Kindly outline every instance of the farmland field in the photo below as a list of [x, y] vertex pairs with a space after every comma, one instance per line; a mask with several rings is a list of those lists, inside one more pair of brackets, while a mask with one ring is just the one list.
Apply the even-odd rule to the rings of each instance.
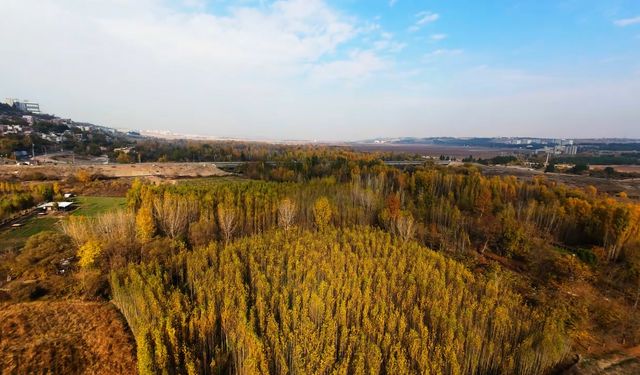
[[125, 198], [117, 197], [105, 197], [83, 196], [75, 198], [79, 208], [72, 213], [72, 215], [95, 216], [101, 213], [124, 207], [125, 205]]

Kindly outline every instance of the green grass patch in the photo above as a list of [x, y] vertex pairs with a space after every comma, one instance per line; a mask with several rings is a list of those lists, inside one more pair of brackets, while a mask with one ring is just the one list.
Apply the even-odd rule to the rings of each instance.
[[43, 231], [52, 230], [56, 230], [57, 228], [56, 224], [60, 219], [56, 217], [44, 217], [34, 216], [26, 221], [23, 226], [15, 228], [12, 227], [4, 229], [0, 233], [0, 251], [4, 251], [22, 248], [29, 237]]
[[102, 213], [117, 209], [126, 208], [126, 199], [122, 197], [102, 197], [86, 196], [76, 197], [76, 202], [79, 208], [73, 211], [72, 215], [79, 215], [91, 217], [96, 216]]
[[[21, 227], [11, 227], [5, 228], [0, 231], [0, 252], [22, 248], [29, 237], [41, 232], [49, 230], [58, 230], [56, 224], [61, 218], [50, 214], [46, 216], [34, 216], [25, 221]], [[79, 207], [71, 215], [81, 215], [91, 217], [116, 209], [124, 208], [126, 205], [126, 199], [121, 197], [94, 197], [85, 196], [74, 199]]]

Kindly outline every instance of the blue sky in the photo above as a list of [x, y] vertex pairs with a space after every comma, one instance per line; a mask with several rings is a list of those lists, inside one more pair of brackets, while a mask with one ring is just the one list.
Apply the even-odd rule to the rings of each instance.
[[183, 133], [244, 138], [343, 140], [400, 136], [449, 136], [640, 137], [640, 2], [636, 0], [485, 1], [331, 0], [226, 1], [220, 0], [1, 0], [0, 49], [0, 95], [38, 100], [48, 112], [116, 127], [165, 130]]

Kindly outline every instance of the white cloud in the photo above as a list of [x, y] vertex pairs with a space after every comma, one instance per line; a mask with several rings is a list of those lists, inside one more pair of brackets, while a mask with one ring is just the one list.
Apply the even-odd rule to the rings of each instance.
[[430, 35], [430, 39], [434, 41], [440, 41], [445, 39], [448, 37], [447, 34], [437, 33], [439, 34], [434, 34]]
[[350, 54], [348, 59], [315, 65], [311, 70], [312, 81], [320, 84], [333, 83], [344, 83], [351, 86], [360, 83], [368, 78], [375, 73], [383, 70], [388, 67], [388, 63], [383, 60], [371, 51], [355, 51]]
[[[305, 101], [317, 100], [333, 102], [333, 95], [311, 100], [310, 95], [315, 88], [331, 85], [357, 86], [391, 65], [377, 53], [393, 53], [403, 46], [390, 35], [363, 44], [362, 38], [385, 33], [379, 26], [342, 13], [321, 0], [280, 0], [260, 6], [236, 5], [219, 14], [204, 11], [197, 0], [184, 0], [179, 8], [169, 7], [167, 0], [110, 0], [79, 2], [75, 0], [0, 0], [0, 12], [6, 20], [0, 23], [0, 95], [25, 97], [40, 101], [45, 110], [77, 119], [113, 126], [146, 129], [188, 129], [192, 133], [234, 136], [279, 135], [289, 134], [294, 120], [301, 117]], [[298, 130], [298, 137], [314, 131], [305, 128]]]
[[432, 23], [436, 21], [440, 18], [440, 15], [436, 13], [425, 11], [416, 14], [415, 16], [417, 19], [415, 23], [409, 29], [410, 32], [416, 32], [420, 30], [424, 26], [428, 24]]
[[388, 4], [389, 4], [390, 7], [392, 7], [399, 1], [397, 0], [389, 0]]
[[355, 37], [357, 25], [329, 8], [324, 2], [317, 0], [292, 0], [276, 2], [265, 10], [255, 8], [243, 7], [231, 9], [229, 16], [219, 16], [203, 13], [182, 13], [172, 14], [161, 19], [157, 17], [104, 19], [99, 21], [103, 31], [119, 40], [121, 43], [145, 50], [163, 59], [180, 60], [190, 63], [197, 61], [208, 61], [213, 64], [238, 68], [254, 68], [257, 64], [264, 68], [280, 68], [306, 62], [313, 62], [332, 52], [343, 43]]
[[386, 32], [382, 32], [379, 39], [373, 43], [373, 49], [377, 51], [391, 53], [396, 53], [402, 51], [406, 47], [406, 43], [399, 42], [395, 40], [393, 34]]
[[182, 2], [185, 7], [199, 9], [204, 9], [206, 6], [206, 0], [182, 0]]
[[[638, 77], [564, 91], [563, 84], [511, 67], [503, 69], [484, 68], [462, 73], [469, 58], [462, 49], [436, 49], [423, 57], [433, 63], [421, 64], [422, 59], [402, 60], [404, 54], [394, 55], [406, 45], [399, 37], [387, 32], [373, 20], [362, 20], [340, 11], [321, 0], [282, 0], [272, 1], [244, 0], [219, 12], [211, 12], [198, 0], [0, 0], [0, 97], [23, 97], [40, 101], [44, 110], [80, 120], [111, 126], [145, 129], [169, 129], [180, 132], [226, 136], [313, 139], [356, 139], [388, 135], [458, 135], [513, 134], [513, 124], [524, 124], [548, 137], [577, 127], [585, 135], [597, 135], [599, 125], [607, 123], [607, 134], [638, 136], [636, 123], [640, 120], [634, 93], [639, 91]], [[423, 13], [414, 19], [420, 28], [438, 20], [434, 13]], [[543, 85], [548, 92], [515, 98], [512, 90], [522, 95]], [[414, 82], [416, 88], [404, 89]]]
[[424, 55], [424, 56], [423, 60], [428, 61], [426, 60], [431, 60], [434, 58], [441, 57], [458, 56], [463, 54], [465, 50], [459, 49], [437, 49], [435, 50]]
[[624, 27], [632, 25], [640, 24], [640, 15], [636, 17], [616, 20], [614, 22], [615, 25], [620, 27]]

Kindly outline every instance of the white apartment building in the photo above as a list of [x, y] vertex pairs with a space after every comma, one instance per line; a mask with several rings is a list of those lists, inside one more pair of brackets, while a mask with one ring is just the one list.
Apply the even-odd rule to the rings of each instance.
[[4, 100], [4, 103], [13, 107], [21, 111], [26, 112], [37, 114], [41, 114], [40, 108], [38, 103], [32, 102], [28, 100], [21, 100], [13, 98], [8, 98]]

